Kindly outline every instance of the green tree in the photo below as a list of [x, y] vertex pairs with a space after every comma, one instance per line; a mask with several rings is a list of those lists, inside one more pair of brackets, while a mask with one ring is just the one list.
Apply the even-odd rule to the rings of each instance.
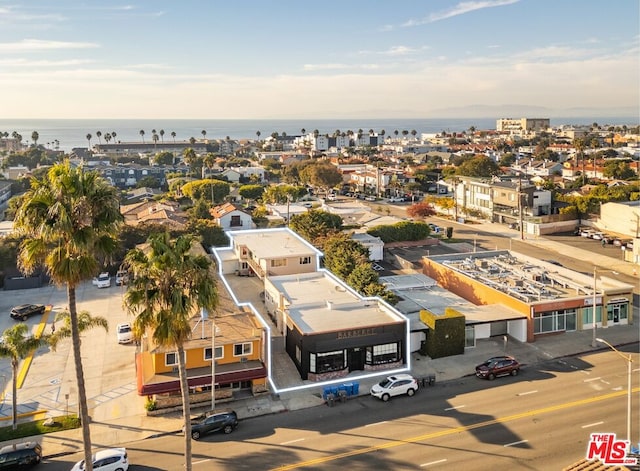
[[320, 210], [310, 210], [304, 213], [291, 216], [289, 227], [311, 243], [317, 246], [321, 247], [325, 239], [341, 231], [343, 222], [342, 218], [339, 215]]
[[487, 156], [483, 155], [478, 155], [461, 164], [456, 170], [456, 174], [474, 177], [490, 177], [500, 173], [500, 169], [494, 160]]
[[610, 161], [605, 164], [603, 172], [603, 176], [609, 178], [624, 180], [632, 179], [638, 177], [634, 171], [630, 166], [628, 162], [618, 161]]
[[90, 471], [92, 451], [86, 393], [81, 355], [76, 302], [76, 287], [82, 282], [90, 279], [98, 273], [101, 265], [117, 248], [116, 235], [122, 219], [119, 209], [118, 190], [93, 171], [85, 171], [83, 167], [73, 168], [67, 161], [51, 167], [45, 179], [32, 181], [31, 188], [25, 195], [14, 222], [16, 231], [26, 237], [19, 248], [19, 266], [24, 273], [30, 274], [38, 267], [44, 267], [53, 282], [58, 285], [66, 285], [71, 323], [72, 340], [85, 461]]
[[31, 135], [31, 138], [34, 143], [34, 146], [37, 147], [37, 142], [39, 138], [39, 134], [37, 131], [33, 131]]
[[10, 358], [11, 362], [12, 378], [12, 429], [17, 430], [17, 395], [18, 367], [21, 361], [31, 354], [36, 349], [46, 344], [48, 338], [40, 336], [31, 336], [28, 325], [22, 323], [14, 325], [3, 332], [0, 343], [0, 357]]
[[[53, 325], [55, 326], [53, 333], [48, 336], [47, 340], [53, 351], [57, 350], [58, 344], [64, 339], [72, 338], [71, 323], [71, 317], [69, 311], [64, 311], [56, 314]], [[89, 312], [84, 310], [78, 313], [78, 331], [81, 334], [90, 329], [97, 327], [101, 327], [107, 332], [109, 331], [107, 318], [99, 316], [91, 316]]]
[[164, 166], [168, 166], [173, 165], [174, 161], [174, 156], [172, 152], [159, 152], [154, 156], [153, 160], [156, 165]]
[[177, 350], [178, 364], [183, 407], [185, 450], [185, 470], [192, 471], [191, 429], [189, 390], [184, 345], [191, 337], [190, 318], [199, 313], [200, 309], [205, 309], [212, 314], [218, 303], [218, 296], [210, 268], [211, 260], [205, 255], [194, 255], [192, 251], [193, 237], [184, 235], [173, 241], [166, 233], [153, 235], [149, 240], [148, 250], [135, 249], [127, 254], [124, 264], [132, 275], [125, 294], [125, 306], [135, 317], [133, 330], [136, 335], [147, 331], [154, 343], [160, 347]]
[[145, 140], [144, 142], [145, 131], [144, 130], [140, 130], [139, 133], [142, 139], [144, 145]]
[[239, 195], [246, 199], [251, 200], [257, 200], [261, 198], [265, 190], [264, 186], [257, 184], [251, 184], [247, 185], [243, 185], [239, 187], [238, 191]]
[[337, 276], [346, 281], [348, 277], [359, 264], [368, 263], [369, 250], [358, 242], [350, 238], [348, 234], [340, 233], [328, 238], [323, 247], [325, 267]]
[[151, 175], [147, 175], [139, 180], [136, 185], [136, 188], [159, 188], [162, 186], [160, 182], [156, 177]]
[[200, 239], [201, 243], [205, 248], [209, 248], [213, 246], [218, 247], [225, 247], [229, 245], [229, 240], [224, 230], [211, 219], [195, 219], [188, 222], [187, 231]]
[[199, 199], [205, 198], [208, 199], [214, 203], [218, 203], [223, 201], [225, 197], [229, 195], [230, 191], [230, 187], [229, 183], [220, 180], [210, 179], [204, 179], [202, 180], [196, 180], [186, 183], [182, 188], [182, 193], [186, 196], [190, 197], [194, 202]]

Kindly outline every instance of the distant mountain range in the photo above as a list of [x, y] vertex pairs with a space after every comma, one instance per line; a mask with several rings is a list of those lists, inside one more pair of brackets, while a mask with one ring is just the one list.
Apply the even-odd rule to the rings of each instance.
[[474, 118], [519, 118], [523, 117], [532, 118], [561, 118], [572, 117], [576, 118], [580, 117], [615, 118], [627, 118], [636, 123], [640, 122], [640, 108], [631, 106], [622, 108], [611, 109], [605, 108], [592, 108], [586, 107], [562, 109], [555, 109], [538, 106], [510, 104], [502, 105], [482, 105], [479, 104], [467, 106], [435, 109], [428, 112], [428, 116], [447, 118], [457, 118], [461, 117]]

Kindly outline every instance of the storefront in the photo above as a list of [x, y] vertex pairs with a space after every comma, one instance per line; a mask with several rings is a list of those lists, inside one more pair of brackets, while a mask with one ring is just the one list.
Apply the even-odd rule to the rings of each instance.
[[296, 365], [303, 379], [308, 379], [314, 381], [321, 381], [340, 378], [353, 371], [374, 371], [401, 367], [405, 364], [406, 336], [406, 322], [391, 323], [383, 325], [367, 326], [341, 331], [322, 332], [311, 334], [303, 334], [293, 322], [287, 328], [287, 351]]

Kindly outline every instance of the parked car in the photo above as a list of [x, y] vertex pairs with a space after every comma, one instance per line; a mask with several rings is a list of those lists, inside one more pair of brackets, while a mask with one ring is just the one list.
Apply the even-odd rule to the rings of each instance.
[[377, 197], [370, 195], [363, 198], [367, 201], [375, 201]]
[[403, 202], [405, 202], [405, 198], [401, 196], [393, 196], [388, 199], [389, 204], [390, 203]]
[[499, 376], [503, 376], [510, 375], [514, 376], [518, 375], [521, 364], [514, 358], [510, 356], [496, 356], [489, 359], [475, 368], [477, 377], [492, 380]]
[[30, 317], [36, 315], [43, 315], [46, 309], [45, 305], [37, 304], [23, 304], [13, 307], [11, 310], [10, 315], [13, 319], [18, 320], [26, 321]]
[[580, 229], [579, 235], [582, 237], [587, 238], [591, 238], [593, 234], [595, 231], [591, 229], [583, 228], [584, 229]]
[[202, 436], [211, 433], [221, 431], [227, 434], [231, 433], [237, 427], [238, 423], [237, 415], [235, 411], [229, 410], [228, 411], [224, 411], [206, 414], [198, 417], [191, 422], [191, 436], [194, 440], [198, 440]]
[[116, 286], [126, 285], [129, 281], [129, 277], [128, 273], [124, 270], [120, 270], [116, 273], [115, 282]]
[[124, 344], [129, 343], [133, 341], [133, 334], [132, 327], [130, 323], [121, 323], [117, 325], [117, 340], [119, 344]]
[[[96, 452], [92, 457], [93, 469], [97, 471], [127, 471], [129, 467], [127, 452], [125, 448], [112, 448]], [[85, 469], [85, 464], [84, 460], [80, 460], [72, 469], [72, 471], [81, 471]]]
[[413, 396], [418, 389], [418, 383], [415, 378], [408, 374], [398, 374], [396, 375], [390, 376], [377, 384], [373, 385], [370, 392], [372, 396], [376, 397], [386, 402], [393, 396], [404, 395]]
[[99, 276], [94, 278], [92, 282], [93, 285], [98, 287], [99, 288], [107, 288], [111, 286], [111, 280], [110, 276], [108, 272], [102, 272]]
[[443, 229], [435, 224], [431, 223], [428, 223], [428, 225], [432, 233], [437, 234], [439, 234], [443, 232]]
[[24, 469], [29, 468], [41, 462], [42, 456], [42, 452], [41, 445], [36, 442], [26, 442], [24, 443], [18, 443], [14, 445], [10, 445], [0, 448], [0, 469]]

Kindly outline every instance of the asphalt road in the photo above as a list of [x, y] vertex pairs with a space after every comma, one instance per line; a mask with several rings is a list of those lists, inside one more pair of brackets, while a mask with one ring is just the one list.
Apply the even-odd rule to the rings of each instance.
[[[193, 443], [193, 466], [195, 470], [300, 469], [347, 469], [351, 470], [390, 469], [398, 470], [445, 469], [493, 470], [498, 469], [560, 469], [584, 457], [590, 432], [614, 432], [621, 438], [626, 437], [626, 367], [614, 352], [599, 352], [594, 354], [550, 361], [543, 364], [524, 367], [520, 376], [499, 378], [492, 382], [469, 377], [437, 384], [419, 391], [413, 398], [400, 397], [384, 403], [372, 397], [360, 397], [331, 408], [326, 406], [241, 421], [239, 428], [231, 435], [212, 435]], [[183, 470], [183, 436], [178, 434], [126, 444], [133, 470]], [[49, 461], [45, 469], [57, 470], [68, 469], [79, 456], [70, 456]], [[638, 433], [638, 388], [635, 389], [632, 421], [634, 438]], [[638, 344], [630, 348], [637, 366]], [[638, 368], [633, 373], [633, 384], [638, 385]]]

